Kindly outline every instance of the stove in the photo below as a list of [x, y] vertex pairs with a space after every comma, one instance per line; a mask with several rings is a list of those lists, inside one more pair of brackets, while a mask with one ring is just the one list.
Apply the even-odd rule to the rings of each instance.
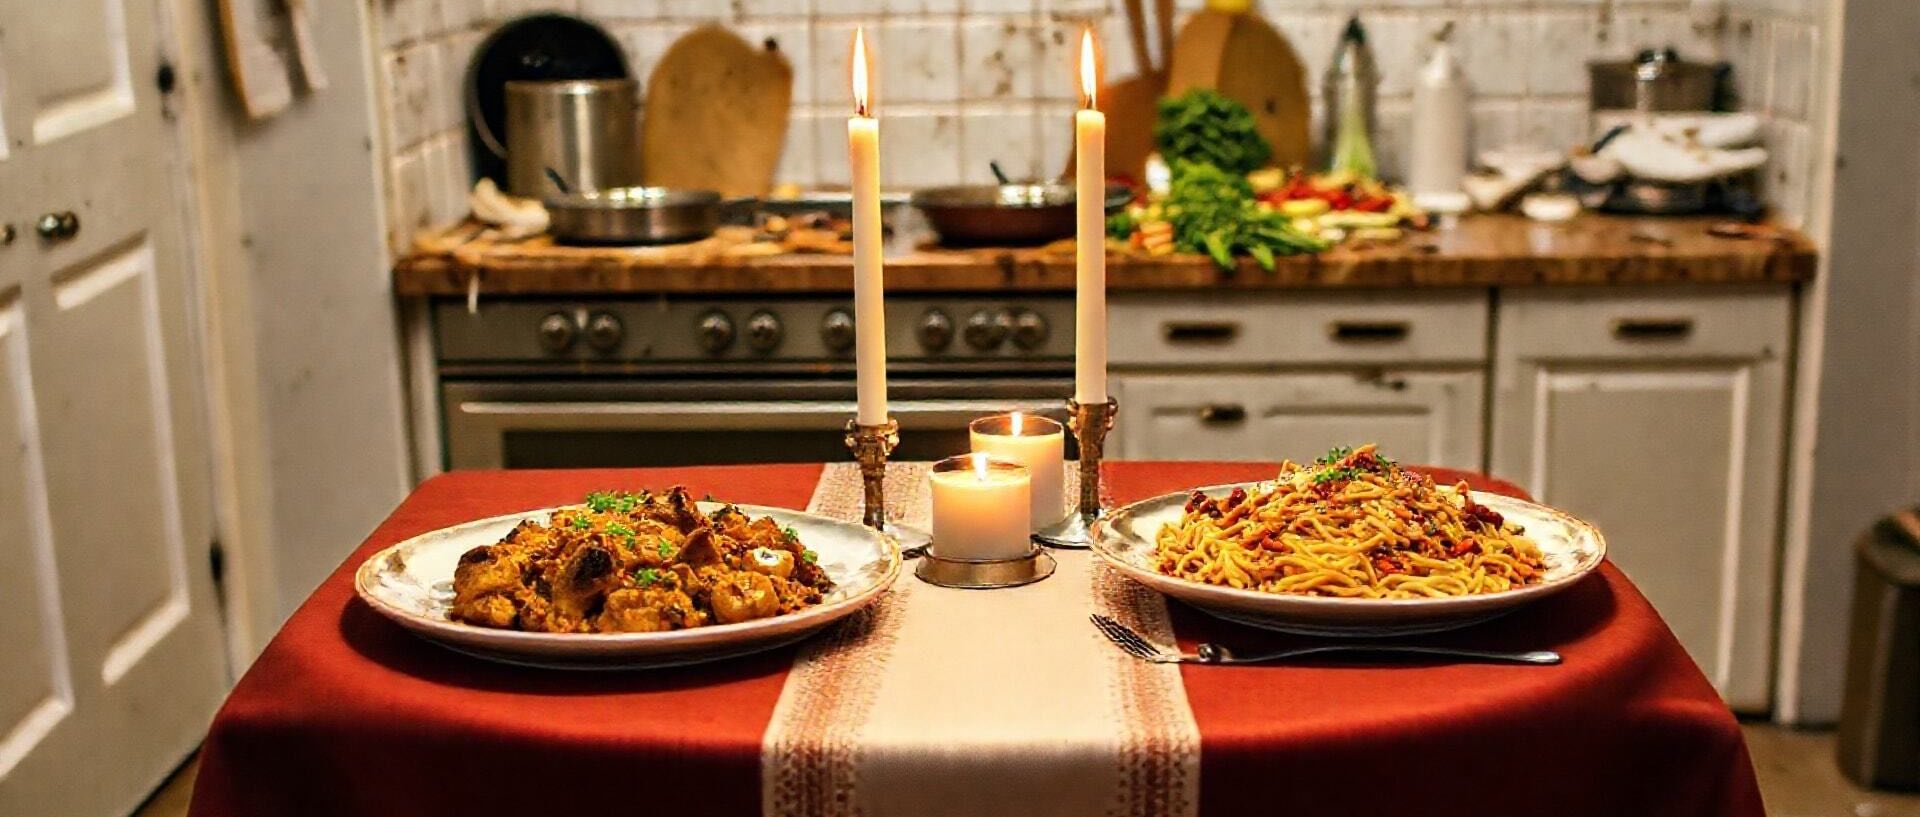
[[[447, 460], [450, 468], [632, 466], [845, 459], [841, 430], [854, 409], [853, 353], [856, 328], [850, 297], [781, 295], [760, 297], [511, 298], [483, 301], [471, 313], [463, 301], [437, 302], [431, 312]], [[888, 297], [886, 323], [891, 411], [904, 429], [899, 459], [934, 459], [966, 450], [966, 423], [977, 416], [1015, 409], [1064, 418], [1064, 401], [1071, 392], [1074, 306], [1071, 293], [1001, 299], [959, 295]]]

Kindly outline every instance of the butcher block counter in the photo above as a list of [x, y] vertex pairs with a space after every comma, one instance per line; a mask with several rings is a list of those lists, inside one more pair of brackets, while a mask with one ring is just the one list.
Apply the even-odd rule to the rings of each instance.
[[[1813, 277], [1818, 256], [1806, 236], [1787, 231], [1770, 238], [1724, 238], [1707, 234], [1713, 219], [1585, 216], [1561, 224], [1544, 224], [1505, 214], [1463, 217], [1454, 228], [1412, 233], [1394, 244], [1335, 248], [1319, 255], [1284, 258], [1269, 272], [1244, 259], [1236, 270], [1224, 270], [1198, 255], [1150, 256], [1123, 251], [1109, 255], [1109, 287], [1115, 291], [1507, 287], [1548, 285], [1798, 283]], [[544, 237], [506, 243], [479, 236], [471, 228], [425, 238], [395, 268], [395, 291], [400, 296], [507, 295], [569, 295], [634, 293], [843, 292], [851, 289], [851, 262], [845, 255], [788, 253], [759, 255], [717, 240], [673, 247], [601, 248], [555, 246]], [[1071, 247], [1053, 246], [1028, 249], [921, 249], [888, 258], [888, 292], [1069, 292], [1075, 282]]]

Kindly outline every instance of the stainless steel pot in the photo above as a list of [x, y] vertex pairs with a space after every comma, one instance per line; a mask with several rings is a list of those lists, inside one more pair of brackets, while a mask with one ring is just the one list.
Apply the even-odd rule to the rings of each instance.
[[605, 79], [599, 80], [515, 81], [506, 83], [507, 191], [518, 196], [539, 197], [555, 191], [546, 174], [549, 167], [577, 190], [620, 188], [641, 183], [638, 130], [639, 116], [638, 83], [631, 79]]
[[1643, 110], [1649, 112], [1703, 111], [1720, 109], [1729, 68], [1727, 63], [1708, 64], [1682, 60], [1672, 48], [1661, 50], [1650, 49], [1641, 52], [1634, 60], [1590, 63], [1590, 110]]
[[[1036, 245], [1074, 236], [1076, 191], [1072, 185], [1059, 182], [1022, 182], [993, 185], [964, 185], [923, 189], [913, 194], [911, 202], [924, 213], [943, 244], [951, 246]], [[1125, 205], [1132, 193], [1123, 185], [1108, 185], [1105, 207], [1109, 213]]]
[[544, 201], [550, 217], [549, 232], [561, 243], [613, 245], [658, 244], [692, 241], [710, 236], [719, 225], [723, 209], [727, 204], [717, 192], [702, 190], [677, 190], [655, 187], [620, 187], [608, 189], [549, 195]]

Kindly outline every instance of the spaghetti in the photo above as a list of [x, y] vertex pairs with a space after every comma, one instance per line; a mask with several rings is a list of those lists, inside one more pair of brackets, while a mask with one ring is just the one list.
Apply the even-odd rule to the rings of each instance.
[[1403, 469], [1368, 445], [1353, 449], [1336, 449], [1310, 465], [1283, 463], [1278, 479], [1216, 499], [1195, 491], [1178, 523], [1164, 525], [1156, 537], [1155, 567], [1164, 574], [1197, 582], [1275, 593], [1357, 598], [1447, 597], [1500, 592], [1540, 582], [1546, 569], [1539, 548], [1494, 510], [1473, 500], [1465, 484], [1437, 487], [1431, 477]]

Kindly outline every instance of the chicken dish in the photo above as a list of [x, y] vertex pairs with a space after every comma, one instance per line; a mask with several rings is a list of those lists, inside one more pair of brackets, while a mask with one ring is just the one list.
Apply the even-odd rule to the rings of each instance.
[[555, 511], [547, 522], [522, 521], [497, 544], [476, 547], [462, 555], [455, 571], [452, 619], [477, 626], [554, 633], [656, 632], [746, 621], [790, 613], [821, 603], [834, 584], [794, 533], [766, 517], [752, 518], [731, 504], [706, 514], [681, 486], [662, 494], [593, 493], [584, 505]]

